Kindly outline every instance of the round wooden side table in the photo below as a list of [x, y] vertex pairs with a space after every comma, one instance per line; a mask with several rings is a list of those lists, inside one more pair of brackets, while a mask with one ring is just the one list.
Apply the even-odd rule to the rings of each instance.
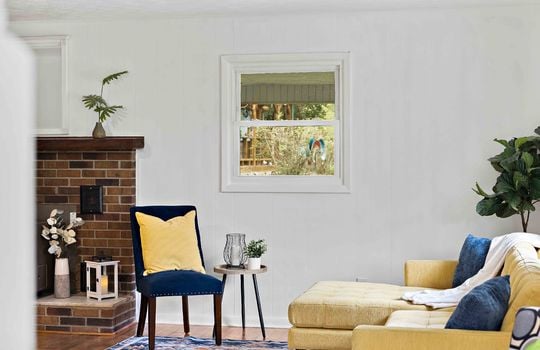
[[222, 282], [224, 293], [226, 280], [228, 275], [240, 275], [241, 293], [241, 305], [242, 325], [242, 329], [245, 330], [245, 304], [244, 281], [244, 275], [252, 275], [253, 282], [257, 305], [260, 324], [261, 329], [264, 340], [266, 338], [265, 329], [261, 305], [258, 287], [257, 279], [256, 275], [267, 272], [267, 268], [265, 265], [261, 265], [261, 268], [256, 270], [250, 270], [243, 268], [239, 268], [229, 267], [225, 264], [224, 264], [214, 266], [214, 272], [223, 275]]

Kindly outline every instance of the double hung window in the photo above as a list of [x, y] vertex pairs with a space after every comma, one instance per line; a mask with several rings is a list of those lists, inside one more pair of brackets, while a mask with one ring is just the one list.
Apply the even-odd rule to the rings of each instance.
[[349, 130], [348, 111], [348, 55], [343, 53], [326, 53], [322, 54], [255, 55], [222, 56], [222, 79], [222, 192], [348, 192], [348, 134]]

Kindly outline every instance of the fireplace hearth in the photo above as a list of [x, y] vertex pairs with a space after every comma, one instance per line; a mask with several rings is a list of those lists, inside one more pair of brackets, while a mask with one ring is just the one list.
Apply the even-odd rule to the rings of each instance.
[[[77, 248], [70, 260], [70, 269], [74, 268], [72, 290], [74, 296], [81, 291], [81, 261], [91, 260], [93, 256], [102, 255], [112, 256], [114, 260], [119, 260], [119, 290], [121, 295], [128, 298], [130, 302], [122, 303], [121, 322], [125, 326], [134, 320], [135, 308], [133, 300], [135, 288], [134, 266], [129, 215], [129, 208], [135, 204], [136, 188], [136, 150], [144, 147], [144, 137], [110, 137], [100, 140], [87, 137], [37, 137], [36, 173], [37, 201], [38, 209], [47, 212], [52, 207], [80, 213], [80, 186], [102, 186], [103, 196], [102, 213], [80, 214], [86, 224], [77, 230]], [[53, 323], [59, 320], [47, 314], [38, 316], [38, 330], [72, 331], [95, 333], [95, 325], [89, 326], [84, 320], [65, 318], [62, 325]], [[106, 332], [116, 331], [118, 325], [113, 317], [107, 324]], [[62, 300], [58, 301], [51, 310], [62, 309]], [[99, 310], [91, 313], [100, 315], [99, 306], [93, 304], [92, 308]], [[54, 274], [54, 265], [45, 269]], [[47, 323], [52, 320], [52, 324]]]

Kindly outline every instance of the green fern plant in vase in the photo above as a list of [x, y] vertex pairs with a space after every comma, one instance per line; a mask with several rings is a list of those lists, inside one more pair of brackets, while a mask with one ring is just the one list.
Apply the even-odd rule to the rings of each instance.
[[87, 95], [82, 97], [82, 101], [87, 109], [92, 110], [98, 113], [98, 120], [91, 135], [95, 138], [102, 138], [106, 137], [106, 134], [102, 124], [105, 121], [114, 114], [117, 110], [125, 108], [121, 105], [109, 105], [103, 97], [104, 86], [109, 84], [113, 81], [119, 79], [123, 75], [127, 74], [129, 71], [123, 71], [114, 73], [103, 78], [100, 93], [100, 95], [93, 95], [95, 94]]
[[257, 270], [261, 268], [261, 257], [267, 250], [267, 245], [265, 240], [251, 240], [247, 245], [245, 249], [244, 253], [248, 258], [248, 267], [247, 265], [248, 270]]

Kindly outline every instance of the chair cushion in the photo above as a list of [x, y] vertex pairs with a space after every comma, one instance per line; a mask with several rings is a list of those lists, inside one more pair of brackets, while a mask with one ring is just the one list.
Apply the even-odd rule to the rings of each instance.
[[450, 329], [482, 330], [487, 331], [499, 331], [504, 317], [508, 308], [508, 302], [510, 298], [510, 284], [509, 280], [510, 276], [500, 276], [491, 279], [474, 288], [466, 295], [462, 299], [457, 306], [456, 309], [448, 321], [445, 328]]
[[410, 304], [400, 299], [405, 292], [424, 290], [426, 288], [410, 287], [405, 287], [387, 284], [331, 281], [322, 281], [317, 283], [292, 302], [289, 306], [289, 321], [296, 327], [305, 327], [335, 329], [345, 329], [352, 330], [358, 325], [384, 325], [390, 315], [393, 311], [402, 309], [413, 310], [427, 310], [427, 306]]
[[140, 233], [145, 272], [144, 270], [145, 275], [161, 271], [172, 270], [191, 270], [203, 273], [205, 272], [200, 255], [197, 240], [195, 225], [195, 218], [196, 212], [193, 210], [182, 216], [178, 216], [165, 221], [159, 218], [139, 212], [135, 213], [140, 229]]
[[470, 234], [466, 238], [462, 247], [454, 275], [452, 287], [458, 287], [471, 277], [477, 274], [479, 270], [483, 267], [488, 253], [491, 242], [489, 238], [476, 237]]
[[447, 311], [433, 311], [411, 310], [399, 310], [392, 313], [385, 325], [389, 327], [398, 327], [421, 328], [433, 328], [444, 329], [446, 324], [453, 312]]
[[214, 277], [199, 272], [188, 270], [180, 270], [176, 271], [166, 271], [154, 273], [143, 277], [139, 280], [138, 289], [143, 295], [151, 297], [165, 296], [186, 295], [222, 294], [222, 284], [220, 280]]

